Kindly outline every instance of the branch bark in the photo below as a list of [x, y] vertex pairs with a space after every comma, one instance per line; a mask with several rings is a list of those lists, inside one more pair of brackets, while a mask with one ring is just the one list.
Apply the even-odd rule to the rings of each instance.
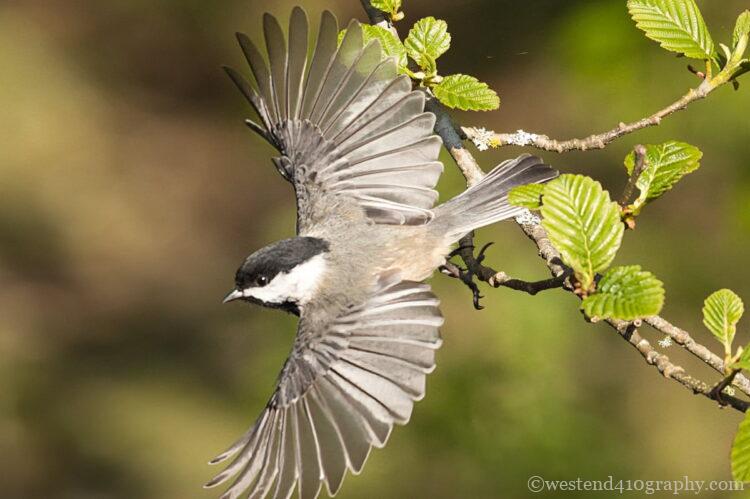
[[640, 353], [647, 363], [654, 366], [667, 378], [677, 382], [694, 393], [716, 401], [721, 405], [728, 405], [744, 413], [750, 408], [750, 404], [746, 401], [716, 390], [711, 386], [704, 382], [687, 374], [683, 368], [672, 363], [667, 356], [655, 350], [646, 339], [640, 336], [638, 330], [632, 322], [616, 320], [607, 320], [607, 323], [611, 326]]
[[[725, 373], [725, 367], [724, 360], [720, 357], [712, 352], [706, 347], [694, 340], [688, 332], [676, 326], [659, 316], [654, 316], [643, 319], [647, 324], [656, 330], [668, 336], [676, 343], [684, 348], [692, 354], [700, 359], [721, 374]], [[742, 374], [738, 374], [733, 381], [733, 385], [739, 389], [744, 393], [750, 395], [750, 380]]]
[[492, 146], [499, 147], [510, 145], [528, 146], [543, 150], [561, 153], [574, 150], [602, 149], [615, 140], [636, 131], [649, 127], [659, 125], [663, 118], [684, 109], [693, 102], [703, 99], [720, 85], [713, 85], [709, 80], [705, 80], [697, 88], [691, 89], [677, 101], [647, 117], [631, 123], [620, 123], [617, 127], [605, 132], [588, 136], [582, 139], [572, 139], [561, 141], [552, 139], [546, 135], [527, 132], [522, 130], [512, 133], [480, 132], [479, 128], [469, 127], [462, 127], [464, 133], [470, 140], [489, 140]]

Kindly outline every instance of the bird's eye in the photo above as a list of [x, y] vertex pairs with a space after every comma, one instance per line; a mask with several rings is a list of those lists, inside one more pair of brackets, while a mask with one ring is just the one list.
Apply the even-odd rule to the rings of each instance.
[[256, 284], [260, 287], [262, 287], [268, 284], [268, 278], [265, 276], [261, 275], [256, 278]]

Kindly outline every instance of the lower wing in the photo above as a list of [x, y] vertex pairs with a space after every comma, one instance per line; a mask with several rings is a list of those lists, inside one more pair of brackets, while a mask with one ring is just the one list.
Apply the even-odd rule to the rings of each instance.
[[235, 457], [227, 468], [205, 486], [212, 487], [235, 479], [222, 498], [234, 498], [249, 491], [249, 498], [275, 497], [288, 499], [297, 485], [301, 498], [315, 498], [325, 482], [331, 496], [338, 491], [347, 470], [358, 473], [362, 468], [371, 448], [384, 446], [395, 423], [406, 424], [410, 417], [414, 402], [424, 397], [426, 374], [434, 369], [435, 350], [441, 345], [439, 329], [443, 322], [438, 300], [427, 284], [383, 278], [375, 293], [364, 303], [350, 310], [321, 330], [309, 327], [302, 318], [293, 350], [281, 373], [275, 393], [252, 428], [228, 450], [213, 460], [212, 465]]

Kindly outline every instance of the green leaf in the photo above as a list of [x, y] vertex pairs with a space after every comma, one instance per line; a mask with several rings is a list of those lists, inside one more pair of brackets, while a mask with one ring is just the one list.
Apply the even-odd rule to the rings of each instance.
[[750, 481], [750, 412], [748, 412], [743, 420], [740, 424], [732, 446], [731, 455], [732, 476], [736, 480], [745, 482]]
[[744, 36], [750, 36], [750, 10], [745, 10], [738, 18], [733, 32], [732, 43], [732, 49], [736, 48], [740, 40]]
[[[379, 40], [383, 52], [386, 57], [395, 57], [400, 71], [407, 65], [407, 60], [406, 49], [397, 36], [389, 30], [377, 25], [372, 25], [362, 24], [363, 41], [366, 45], [370, 40], [376, 39]], [[338, 35], [338, 43], [340, 44], [347, 30], [343, 28]]]
[[741, 299], [732, 291], [728, 289], [722, 289], [713, 293], [704, 301], [703, 314], [703, 323], [725, 347], [725, 351], [730, 351], [732, 342], [736, 332], [736, 325], [744, 313], [744, 305]]
[[581, 307], [588, 317], [607, 318], [616, 318], [629, 321], [658, 314], [663, 306], [665, 293], [662, 282], [649, 272], [641, 270], [639, 265], [615, 267], [608, 270], [598, 283], [596, 293], [587, 296], [583, 301]]
[[750, 371], [750, 343], [743, 348], [740, 358], [729, 366], [732, 369], [744, 369]]
[[508, 195], [508, 202], [512, 205], [537, 210], [541, 207], [541, 198], [545, 188], [545, 184], [527, 184], [513, 188]]
[[395, 57], [399, 67], [403, 67], [407, 65], [407, 58], [406, 49], [399, 39], [394, 33], [387, 29], [377, 25], [366, 25], [361, 25], [363, 32], [363, 39], [365, 44], [374, 39], [379, 40], [384, 53], [387, 57]]
[[370, 3], [373, 7], [377, 9], [392, 15], [396, 15], [400, 11], [402, 4], [402, 0], [371, 0]]
[[658, 42], [665, 49], [683, 54], [691, 58], [707, 60], [712, 58], [714, 54], [714, 44], [699, 9], [693, 0], [628, 0], [627, 5], [631, 16], [639, 29], [643, 30], [648, 38]]
[[435, 58], [430, 55], [426, 53], [420, 54], [417, 62], [419, 66], [424, 72], [427, 76], [434, 77], [437, 73], [437, 66]]
[[[639, 197], [634, 204], [637, 212], [641, 206], [656, 199], [672, 188], [681, 178], [699, 168], [702, 152], [697, 148], [686, 143], [672, 141], [657, 145], [646, 145], [645, 167], [636, 184], [641, 193]], [[632, 151], [625, 159], [625, 166], [629, 175], [632, 175], [635, 162], [635, 156]]]
[[580, 175], [565, 174], [546, 184], [541, 212], [544, 218], [542, 223], [552, 243], [560, 252], [565, 263], [572, 267], [578, 280], [585, 290], [590, 290], [596, 273], [604, 270], [609, 266], [621, 244], [624, 227], [621, 221], [619, 205], [611, 201], [608, 194], [599, 183], [588, 177]]
[[500, 103], [500, 99], [494, 91], [488, 87], [486, 83], [481, 82], [474, 77], [461, 74], [446, 76], [440, 83], [433, 87], [433, 91], [438, 100], [448, 107], [474, 111], [485, 111], [497, 109]]
[[421, 54], [428, 54], [432, 59], [436, 59], [448, 50], [450, 46], [451, 37], [447, 30], [447, 23], [442, 20], [438, 20], [433, 17], [426, 17], [416, 22], [410, 31], [404, 43], [408, 54], [414, 61], [420, 64]]

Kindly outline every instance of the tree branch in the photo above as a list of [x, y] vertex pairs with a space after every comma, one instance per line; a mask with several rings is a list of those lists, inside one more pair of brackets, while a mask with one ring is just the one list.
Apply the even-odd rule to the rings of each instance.
[[750, 402], [716, 391], [706, 383], [687, 374], [683, 368], [672, 363], [667, 356], [656, 351], [647, 340], [640, 336], [635, 325], [631, 322], [610, 319], [605, 321], [611, 326], [630, 344], [640, 353], [647, 363], [656, 367], [666, 378], [674, 380], [694, 393], [716, 401], [723, 405], [728, 405], [741, 412], [746, 412], [750, 406]]
[[[701, 344], [697, 343], [688, 332], [681, 329], [659, 316], [653, 316], [643, 319], [647, 324], [658, 331], [668, 336], [676, 343], [684, 348], [692, 354], [700, 359], [721, 374], [725, 374], [725, 365], [723, 359]], [[750, 380], [742, 374], [738, 374], [733, 381], [733, 385], [739, 389], [745, 394], [750, 395]]]
[[676, 112], [684, 109], [691, 103], [702, 99], [721, 85], [721, 81], [714, 85], [711, 80], [706, 79], [699, 87], [690, 90], [678, 100], [666, 107], [647, 117], [628, 124], [621, 123], [616, 127], [603, 133], [591, 135], [583, 139], [573, 139], [562, 141], [554, 140], [545, 135], [531, 133], [519, 130], [515, 133], [502, 133], [488, 132], [472, 127], [462, 127], [464, 134], [473, 141], [489, 141], [490, 145], [497, 147], [509, 145], [530, 146], [538, 149], [560, 153], [575, 150], [602, 149], [615, 140], [623, 136], [648, 127], [659, 125], [664, 118]]
[[[607, 323], [642, 355], [647, 363], [655, 366], [664, 376], [677, 382], [695, 393], [728, 405], [742, 412], [747, 411], [750, 406], [746, 401], [724, 394], [717, 397], [708, 384], [689, 375], [682, 368], [671, 363], [667, 356], [656, 351], [649, 342], [640, 336], [634, 323], [608, 318]], [[531, 140], [519, 145], [529, 145], [542, 149], [560, 152], [578, 149], [583, 150], [604, 147], [617, 138], [640, 129], [659, 124], [662, 118], [684, 108], [690, 103], [703, 98], [721, 84], [711, 85], [708, 79], [697, 88], [691, 90], [679, 100], [649, 117], [627, 125], [622, 123], [613, 130], [581, 140], [577, 139], [561, 142], [552, 140], [545, 136], [534, 136]], [[482, 178], [484, 174], [473, 156], [463, 147], [461, 129], [469, 139], [473, 129], [457, 127], [444, 107], [436, 99], [430, 98], [425, 107], [436, 116], [436, 132], [441, 138], [470, 186]], [[539, 218], [528, 212], [516, 218], [519, 227], [536, 245], [540, 257], [544, 259], [554, 279], [560, 279], [569, 272], [541, 225]], [[688, 334], [659, 317], [645, 319], [649, 325], [667, 334], [688, 351], [715, 369], [723, 373], [723, 361], [705, 347], [695, 342]], [[750, 382], [738, 374], [732, 382], [746, 394], [750, 395]], [[472, 278], [472, 270], [467, 267], [469, 285], [472, 289], [476, 307], [481, 296]], [[372, 22], [377, 23], [383, 21], [373, 16], [369, 0], [361, 0]], [[511, 144], [509, 135], [495, 134], [500, 145]], [[486, 282], [495, 277], [497, 272], [483, 274], [486, 278]], [[470, 263], [473, 258], [473, 242], [471, 252]], [[459, 247], [459, 252], [467, 250]], [[453, 264], [452, 271], [458, 269]], [[481, 259], [475, 263], [481, 265]]]

